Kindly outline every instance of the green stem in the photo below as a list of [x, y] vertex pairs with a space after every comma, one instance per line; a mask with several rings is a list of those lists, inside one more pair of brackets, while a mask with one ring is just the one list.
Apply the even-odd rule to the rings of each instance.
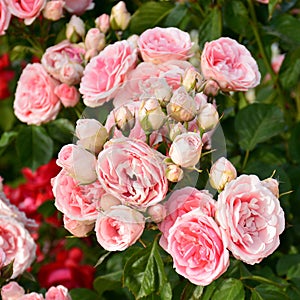
[[271, 280], [264, 277], [259, 276], [255, 275], [251, 275], [253, 276], [249, 276], [241, 277], [240, 280], [252, 280], [257, 281], [263, 283], [269, 284], [280, 288], [283, 288], [289, 285], [290, 284], [285, 284], [276, 282]]
[[245, 154], [245, 155], [242, 167], [242, 172], [244, 170], [247, 164], [249, 156], [250, 151], [248, 149]]

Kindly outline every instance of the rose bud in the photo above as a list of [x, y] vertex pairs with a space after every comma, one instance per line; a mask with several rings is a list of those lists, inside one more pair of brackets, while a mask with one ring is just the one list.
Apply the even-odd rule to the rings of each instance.
[[186, 133], [187, 131], [187, 130], [182, 123], [178, 122], [174, 124], [169, 124], [169, 137], [171, 141], [175, 141], [174, 140], [176, 137], [177, 136], [183, 133]]
[[213, 164], [210, 170], [209, 179], [211, 186], [219, 191], [222, 191], [227, 183], [231, 181], [237, 177], [237, 173], [235, 168], [231, 163], [231, 162], [224, 157], [221, 157]]
[[105, 46], [105, 37], [104, 33], [100, 32], [101, 31], [97, 28], [91, 28], [87, 33], [85, 39], [85, 48], [88, 50], [92, 49], [96, 49], [98, 51], [102, 50]]
[[202, 149], [202, 141], [200, 135], [197, 133], [192, 132], [188, 132], [177, 136], [174, 140], [170, 148], [169, 154], [173, 162], [178, 165], [185, 168], [193, 168], [198, 162], [200, 158]]
[[131, 17], [131, 15], [127, 10], [125, 2], [121, 1], [119, 3], [113, 7], [112, 7], [110, 19], [110, 24], [113, 30], [122, 30], [122, 31], [126, 29], [130, 21]]
[[201, 105], [201, 106], [197, 116], [197, 123], [198, 127], [205, 131], [208, 131], [214, 128], [219, 122], [219, 116], [217, 111], [214, 105], [210, 103], [205, 103], [207, 104]]
[[87, 50], [84, 57], [86, 61], [90, 61], [91, 59], [99, 54], [99, 53], [100, 52], [95, 49], [91, 49]]
[[268, 178], [264, 180], [263, 179], [262, 184], [266, 187], [273, 193], [276, 198], [279, 198], [279, 183], [276, 179], [272, 178]]
[[110, 27], [110, 18], [108, 14], [103, 14], [96, 18], [95, 23], [96, 27], [103, 33], [106, 34]]
[[171, 164], [167, 166], [166, 171], [166, 176], [169, 181], [174, 182], [179, 182], [183, 177], [183, 171], [180, 167], [180, 166], [173, 164]]
[[81, 184], [88, 184], [94, 182], [97, 178], [95, 167], [96, 165], [96, 157], [92, 154], [83, 148], [79, 146], [72, 144], [67, 145], [63, 146], [58, 154], [58, 158], [56, 161], [57, 165], [63, 168], [67, 173]]
[[151, 99], [143, 100], [142, 102], [139, 109], [139, 113], [138, 115], [140, 124], [142, 128], [146, 133], [150, 133], [153, 131], [157, 130], [162, 127], [166, 119], [166, 116], [162, 110], [162, 109], [157, 99], [153, 98], [149, 98]]
[[43, 10], [43, 14], [44, 18], [49, 20], [56, 21], [62, 18], [63, 16], [63, 10], [65, 3], [64, 1], [60, 0], [53, 0], [48, 2], [47, 2]]
[[200, 73], [196, 71], [197, 70], [193, 67], [189, 67], [185, 72], [183, 76], [182, 83], [182, 84], [185, 88], [187, 91], [196, 90], [198, 89], [203, 79]]
[[208, 96], [215, 97], [218, 93], [220, 89], [220, 88], [217, 82], [213, 80], [207, 80], [207, 82], [205, 84], [203, 91], [204, 94]]
[[64, 228], [67, 230], [73, 235], [77, 237], [86, 237], [87, 235], [94, 227], [95, 222], [93, 221], [83, 221], [75, 220], [68, 218], [65, 214], [63, 217]]
[[168, 105], [167, 106], [167, 111], [168, 115], [174, 119], [179, 122], [186, 122], [190, 121], [194, 119], [196, 115], [196, 105], [194, 99], [189, 95], [184, 87], [181, 87], [175, 91], [172, 96]]
[[77, 144], [78, 145], [94, 153], [99, 153], [102, 149], [102, 148], [108, 137], [108, 134], [106, 128], [98, 121], [94, 119], [79, 119], [76, 123], [75, 133], [78, 139]]
[[84, 38], [85, 34], [85, 26], [83, 20], [75, 15], [72, 15], [71, 19], [70, 19], [69, 23], [66, 24], [66, 36], [68, 40], [75, 43]]
[[124, 106], [121, 106], [114, 111], [114, 116], [116, 125], [118, 129], [122, 131], [122, 133], [126, 136], [128, 136], [132, 128], [134, 127], [135, 123], [135, 119], [134, 114], [130, 111], [126, 105], [122, 105]]
[[152, 221], [156, 223], [159, 223], [165, 219], [166, 215], [166, 208], [161, 204], [157, 204], [153, 206], [150, 206], [147, 211], [149, 215], [150, 216]]
[[70, 86], [64, 83], [61, 84], [55, 87], [54, 92], [57, 95], [64, 106], [65, 107], [72, 107], [76, 106], [79, 101], [80, 97], [80, 95], [78, 91], [74, 86]]
[[1, 294], [2, 300], [17, 300], [21, 298], [21, 297], [25, 295], [25, 291], [17, 282], [13, 281], [10, 282], [2, 287], [1, 290]]

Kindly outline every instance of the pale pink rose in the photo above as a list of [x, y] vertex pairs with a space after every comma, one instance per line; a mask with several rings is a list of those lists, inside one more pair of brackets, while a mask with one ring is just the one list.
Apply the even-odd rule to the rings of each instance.
[[84, 48], [80, 47], [79, 45], [70, 43], [67, 39], [57, 44], [48, 48], [47, 49], [42, 57], [41, 61], [44, 67], [47, 71], [50, 74], [56, 79], [62, 82], [70, 85], [74, 85], [79, 83], [83, 72], [83, 67], [82, 65], [85, 52]]
[[93, 154], [81, 147], [77, 145], [72, 144], [68, 144], [63, 146], [58, 154], [58, 159], [56, 160], [56, 164], [61, 167], [71, 176], [77, 181], [81, 184], [88, 184], [94, 182], [97, 178], [95, 169], [96, 163], [96, 158]]
[[256, 175], [241, 175], [227, 184], [222, 192], [218, 195], [216, 218], [222, 228], [226, 231], [228, 240], [228, 248], [232, 253], [234, 257], [246, 263], [251, 264], [259, 263], [264, 258], [272, 254], [279, 245], [279, 235], [283, 232], [285, 225], [284, 213], [280, 205], [279, 201], [267, 187], [266, 188]]
[[6, 260], [6, 255], [3, 249], [1, 247], [0, 250], [0, 270], [3, 268]]
[[53, 286], [49, 288], [45, 295], [45, 300], [72, 300], [71, 296], [69, 295], [68, 290], [67, 288], [61, 285], [57, 285], [59, 286]]
[[223, 91], [246, 91], [250, 88], [253, 88], [259, 84], [261, 76], [256, 62], [247, 48], [243, 45], [239, 44], [236, 40], [227, 37], [223, 37], [205, 44], [201, 57], [201, 68], [203, 75], [206, 80], [210, 79], [215, 80]]
[[142, 57], [145, 62], [151, 62], [156, 64], [160, 64], [167, 61], [172, 60], [187, 60], [191, 55], [190, 51], [192, 47], [192, 43], [189, 34], [177, 28], [173, 27], [165, 28], [155, 27], [147, 30], [142, 33], [138, 41], [138, 46], [141, 53]]
[[168, 245], [167, 252], [172, 256], [175, 269], [177, 273], [183, 276], [196, 285], [204, 286], [208, 285], [223, 274], [227, 269], [229, 265], [229, 253], [226, 247], [227, 245], [223, 230], [219, 227], [212, 217], [203, 214], [201, 210], [197, 209], [182, 215], [183, 216], [177, 218], [175, 222], [170, 229], [167, 237]]
[[57, 95], [64, 106], [65, 107], [74, 107], [79, 102], [80, 96], [79, 92], [78, 91], [75, 86], [70, 86], [64, 83], [61, 84], [55, 87], [54, 93]]
[[81, 1], [75, 0], [65, 0], [65, 8], [69, 13], [79, 15], [83, 14], [85, 11], [93, 9], [95, 4], [94, 5], [93, 0], [79, 0]]
[[96, 18], [95, 23], [96, 27], [100, 29], [99, 30], [105, 34], [106, 34], [110, 27], [110, 16], [107, 14], [103, 14]]
[[279, 198], [279, 184], [278, 180], [277, 180], [273, 178], [267, 178], [262, 181], [262, 184], [266, 187], [273, 193], [276, 198]]
[[9, 25], [11, 18], [11, 14], [7, 5], [6, 5], [4, 0], [0, 0], [0, 36], [5, 34], [5, 32], [7, 29]]
[[281, 66], [285, 58], [285, 54], [277, 54], [279, 55], [275, 55], [272, 59], [272, 63], [271, 61], [272, 68], [276, 74], [278, 74]]
[[170, 148], [169, 155], [174, 163], [182, 167], [187, 168], [193, 168], [199, 161], [201, 154], [203, 144], [199, 133], [191, 132], [186, 132], [188, 133], [183, 133], [177, 136], [174, 140]]
[[158, 223], [159, 223], [165, 219], [166, 215], [166, 209], [164, 205], [160, 204], [155, 204], [157, 205], [151, 206], [149, 207], [147, 211], [148, 214], [153, 222]]
[[269, 0], [256, 0], [256, 1], [264, 4], [268, 4], [269, 2]]
[[42, 294], [39, 294], [35, 292], [31, 292], [31, 293], [26, 294], [20, 297], [19, 300], [44, 300], [44, 298]]
[[53, 193], [55, 197], [55, 205], [57, 209], [63, 213], [69, 218], [73, 220], [82, 221], [93, 221], [97, 218], [98, 212], [100, 208], [100, 200], [102, 196], [105, 192], [99, 182], [97, 181], [91, 184], [85, 185], [81, 185], [71, 177], [63, 170], [52, 180]]
[[162, 235], [159, 243], [166, 251], [167, 247], [167, 241], [170, 229], [178, 218], [183, 215], [193, 210], [197, 209], [201, 209], [202, 213], [210, 217], [214, 217], [215, 213], [215, 208], [216, 202], [213, 198], [211, 194], [206, 190], [198, 190], [192, 187], [184, 187], [171, 193], [171, 195], [165, 204], [166, 212], [166, 218], [159, 224], [159, 228], [162, 233]]
[[33, 239], [30, 234], [21, 222], [18, 221], [14, 218], [0, 215], [0, 231], [1, 233], [0, 248], [2, 248], [5, 253], [6, 257], [5, 265], [10, 264], [14, 259], [13, 268], [13, 274], [11, 278], [15, 278], [24, 272], [31, 264], [35, 258], [36, 245]]
[[102, 50], [105, 46], [105, 35], [97, 28], [91, 28], [86, 34], [84, 43], [87, 50], [89, 50], [94, 49], [98, 51]]
[[110, 207], [118, 205], [122, 205], [121, 204], [120, 200], [110, 194], [106, 193], [101, 198], [100, 202], [101, 210], [105, 211], [110, 209]]
[[138, 209], [144, 210], [148, 207], [158, 203], [163, 200], [166, 195], [168, 188], [168, 183], [165, 174], [165, 168], [163, 162], [164, 157], [157, 151], [153, 149], [145, 143], [141, 141], [128, 138], [121, 138], [117, 139], [112, 139], [104, 145], [104, 149], [99, 153], [96, 170], [100, 182], [105, 190], [120, 200], [123, 204], [132, 206]]
[[46, 0], [22, 0], [18, 1], [12, 0], [5, 0], [10, 11], [12, 15], [13, 15], [21, 19], [24, 19], [24, 23], [29, 26], [40, 14], [40, 13], [46, 4]]
[[86, 67], [81, 82], [79, 91], [83, 96], [83, 100], [86, 105], [90, 107], [96, 107], [113, 98], [118, 88], [124, 81], [128, 72], [135, 67], [137, 60], [137, 53], [136, 49], [133, 49], [127, 41], [120, 41], [113, 44], [109, 45], [89, 62]]
[[14, 112], [18, 119], [25, 123], [39, 125], [55, 119], [60, 109], [60, 103], [59, 99], [54, 92], [55, 87], [59, 84], [46, 71], [42, 65], [38, 63], [33, 64], [29, 64], [24, 68], [20, 77], [18, 83], [15, 95], [14, 106]]
[[86, 237], [89, 232], [94, 228], [95, 221], [80, 221], [71, 219], [64, 215], [63, 218], [64, 227], [73, 235], [77, 237]]
[[108, 133], [105, 127], [98, 121], [94, 119], [78, 119], [76, 123], [75, 133], [77, 138], [78, 138], [77, 145], [78, 145], [94, 153], [99, 153], [102, 149], [103, 145], [106, 141], [108, 137]]
[[209, 180], [212, 187], [220, 191], [224, 189], [225, 185], [237, 177], [237, 173], [235, 168], [229, 160], [228, 160], [224, 157], [220, 157], [211, 167], [209, 176]]
[[145, 222], [144, 216], [139, 212], [127, 206], [123, 205], [116, 205], [118, 206], [113, 206], [108, 210], [102, 213], [100, 213], [95, 225], [96, 238], [99, 244], [105, 249], [109, 251], [122, 251], [135, 243], [143, 233]]
[[62, 18], [63, 16], [63, 10], [65, 2], [62, 0], [53, 0], [47, 2], [43, 10], [43, 17], [49, 20], [56, 21]]
[[14, 281], [12, 281], [2, 287], [1, 290], [1, 294], [2, 300], [18, 300], [25, 294], [25, 290], [16, 282]]
[[79, 17], [75, 15], [72, 15], [69, 22], [66, 25], [66, 31], [65, 33], [68, 40], [73, 42], [74, 43], [84, 39], [86, 31], [84, 21]]

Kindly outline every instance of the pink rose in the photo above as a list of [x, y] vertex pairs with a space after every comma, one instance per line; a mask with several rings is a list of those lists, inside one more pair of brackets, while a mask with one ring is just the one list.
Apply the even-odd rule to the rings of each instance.
[[10, 10], [11, 14], [21, 19], [22, 19], [26, 20], [23, 22], [27, 25], [30, 25], [39, 15], [46, 3], [46, 0], [22, 0], [18, 1], [12, 0], [5, 0]]
[[43, 10], [43, 14], [44, 18], [54, 21], [56, 21], [62, 18], [63, 16], [63, 10], [65, 2], [62, 0], [54, 0], [47, 2]]
[[79, 102], [80, 96], [79, 92], [78, 91], [74, 86], [70, 86], [64, 83], [61, 84], [55, 87], [54, 93], [58, 96], [60, 100], [65, 107], [74, 107]]
[[106, 34], [110, 27], [110, 16], [107, 14], [102, 14], [95, 20], [95, 24], [98, 29], [105, 34]]
[[95, 169], [96, 163], [96, 158], [93, 154], [81, 147], [77, 145], [71, 144], [63, 146], [58, 154], [58, 159], [56, 160], [56, 164], [61, 167], [71, 176], [77, 181], [81, 184], [88, 184], [94, 182], [97, 178]]
[[0, 36], [5, 34], [5, 32], [9, 25], [11, 17], [11, 14], [7, 5], [6, 5], [4, 0], [0, 0]]
[[169, 155], [174, 163], [182, 167], [187, 168], [193, 168], [199, 161], [201, 155], [202, 147], [202, 141], [199, 133], [191, 132], [187, 132], [176, 136], [170, 148]]
[[31, 292], [31, 293], [26, 294], [19, 298], [19, 300], [44, 300], [44, 298], [42, 294], [39, 294], [35, 292]]
[[142, 57], [145, 62], [151, 62], [156, 64], [160, 64], [167, 61], [172, 60], [187, 60], [191, 56], [190, 52], [192, 44], [189, 34], [180, 30], [180, 29], [173, 27], [165, 28], [155, 27], [147, 30], [142, 33], [138, 41], [138, 46], [141, 53]]
[[79, 15], [83, 14], [85, 11], [93, 9], [95, 4], [94, 5], [93, 0], [82, 0], [78, 1], [74, 0], [65, 0], [65, 8], [69, 13]]
[[80, 86], [80, 93], [83, 94], [83, 100], [86, 105], [90, 107], [96, 107], [113, 98], [118, 88], [124, 81], [128, 72], [135, 67], [137, 59], [137, 54], [135, 49], [133, 49], [127, 41], [120, 41], [113, 44], [109, 45], [88, 63], [84, 71]]
[[102, 50], [105, 46], [105, 35], [97, 28], [92, 28], [86, 33], [84, 44], [85, 44], [85, 48], [89, 50], [93, 50], [94, 49], [98, 51]]
[[1, 290], [1, 294], [2, 300], [18, 300], [25, 294], [25, 290], [16, 282], [14, 281], [12, 281], [2, 287]]
[[206, 80], [210, 79], [215, 80], [223, 91], [247, 91], [249, 88], [253, 88], [259, 84], [261, 76], [256, 62], [246, 47], [240, 44], [235, 40], [227, 37], [223, 37], [205, 44], [201, 57], [201, 70]]
[[98, 181], [91, 184], [85, 185], [79, 185], [72, 177], [68, 176], [66, 172], [63, 170], [52, 180], [53, 192], [55, 199], [55, 205], [59, 211], [63, 213], [69, 218], [73, 220], [84, 221], [92, 221], [96, 220], [98, 214], [98, 210], [100, 206], [100, 200], [103, 194], [105, 193], [102, 187]]
[[109, 251], [122, 251], [135, 243], [142, 234], [144, 229], [145, 223], [144, 216], [139, 212], [127, 206], [121, 205], [116, 205], [118, 206], [113, 206], [108, 210], [103, 213], [100, 213], [95, 225], [96, 238], [99, 244], [105, 249]]
[[171, 193], [171, 195], [168, 200], [165, 204], [166, 212], [166, 218], [158, 225], [162, 235], [160, 240], [160, 244], [166, 251], [167, 247], [167, 241], [169, 233], [169, 230], [173, 225], [177, 219], [179, 217], [193, 210], [197, 209], [201, 209], [202, 213], [210, 217], [214, 217], [215, 213], [215, 208], [216, 202], [208, 191], [204, 190], [198, 190], [192, 187], [184, 187]]
[[95, 221], [80, 221], [71, 219], [64, 215], [63, 217], [63, 221], [65, 229], [67, 230], [73, 235], [77, 237], [86, 237], [89, 232], [93, 229]]
[[66, 40], [65, 40], [47, 49], [42, 57], [41, 61], [44, 67], [47, 71], [50, 74], [56, 79], [60, 81], [69, 85], [74, 85], [79, 83], [83, 72], [83, 58], [85, 54], [85, 49], [76, 44], [73, 44]]
[[259, 263], [262, 259], [273, 253], [279, 245], [279, 235], [283, 232], [285, 225], [284, 213], [277, 198], [273, 194], [259, 179], [256, 175], [241, 175], [234, 180], [228, 183], [218, 197], [217, 205], [216, 218], [222, 228], [226, 231], [228, 238], [228, 248], [232, 253], [234, 257], [243, 261], [249, 264]]
[[13, 274], [11, 278], [15, 278], [24, 272], [31, 264], [35, 258], [36, 245], [33, 239], [22, 223], [17, 221], [15, 218], [11, 217], [4, 216], [0, 216], [0, 227], [1, 237], [0, 246], [5, 253], [6, 257], [5, 265], [10, 264], [14, 259], [13, 268]]
[[183, 276], [193, 283], [197, 285], [205, 286], [208, 285], [224, 273], [227, 269], [229, 265], [229, 253], [226, 247], [226, 239], [224, 239], [224, 233], [218, 226], [212, 217], [203, 214], [199, 208], [183, 215], [177, 218], [175, 222], [169, 231], [168, 238], [168, 245], [167, 252], [172, 256], [175, 269], [177, 273]]
[[69, 295], [68, 290], [67, 288], [61, 285], [57, 285], [59, 286], [53, 286], [49, 288], [45, 295], [45, 300], [72, 300], [71, 296]]
[[29, 64], [24, 68], [19, 80], [15, 94], [14, 109], [15, 115], [23, 122], [30, 124], [40, 125], [41, 123], [45, 123], [55, 119], [60, 109], [60, 103], [59, 99], [54, 92], [55, 87], [59, 84], [46, 71], [42, 65], [38, 63]]
[[163, 200], [166, 195], [168, 188], [168, 183], [165, 174], [165, 170], [163, 162], [163, 156], [158, 152], [150, 147], [145, 143], [141, 141], [128, 138], [121, 138], [117, 139], [112, 139], [104, 145], [104, 148], [99, 155], [96, 169], [99, 180], [105, 190], [120, 200], [124, 205], [130, 205], [139, 209], [144, 210], [148, 207], [158, 203]]

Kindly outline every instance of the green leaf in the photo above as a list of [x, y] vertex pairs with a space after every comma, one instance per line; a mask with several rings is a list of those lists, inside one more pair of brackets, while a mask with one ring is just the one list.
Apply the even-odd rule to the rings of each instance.
[[0, 140], [0, 155], [2, 155], [2, 154], [6, 149], [15, 139], [18, 134], [18, 133], [13, 131], [11, 132], [4, 132], [1, 137]]
[[38, 207], [37, 211], [41, 214], [46, 218], [47, 218], [55, 214], [56, 211], [57, 213], [57, 210], [54, 204], [54, 202], [53, 200], [49, 200], [44, 202]]
[[217, 289], [214, 293], [212, 298], [210, 299], [215, 300], [221, 300], [219, 299], [226, 300], [241, 300], [245, 298], [245, 294], [243, 285], [241, 281], [233, 278], [230, 278], [225, 280], [219, 285]]
[[272, 105], [266, 104], [253, 104], [244, 108], [237, 113], [235, 121], [235, 128], [238, 134], [239, 138], [239, 143], [242, 149], [247, 150], [253, 150], [257, 144], [266, 141], [272, 137], [280, 133], [284, 130], [284, 120], [282, 111], [277, 107]]
[[110, 291], [121, 288], [121, 283], [122, 271], [118, 271], [116, 272], [107, 274], [102, 276], [98, 276], [94, 281], [93, 286], [94, 288], [100, 296], [106, 291]]
[[277, 5], [282, 1], [280, 0], [269, 0], [268, 6], [269, 18], [271, 18]]
[[211, 11], [212, 12], [208, 13], [199, 28], [199, 45], [202, 49], [205, 43], [205, 42], [210, 41], [216, 39], [220, 37], [222, 32], [222, 16], [219, 7], [215, 6]]
[[11, 130], [14, 124], [16, 118], [15, 117], [13, 109], [11, 103], [7, 101], [2, 101], [2, 103], [0, 103], [0, 127], [3, 131], [7, 131]]
[[288, 143], [288, 147], [289, 153], [291, 160], [295, 163], [299, 163], [300, 161], [300, 123], [297, 123], [295, 127], [292, 129], [290, 138]]
[[262, 284], [261, 284], [252, 289], [251, 292], [252, 290], [251, 300], [279, 300], [277, 299], [283, 300], [287, 300], [289, 299], [287, 295], [280, 289], [272, 285]]
[[81, 299], [88, 300], [93, 300], [97, 299], [98, 295], [96, 293], [89, 289], [83, 288], [77, 288], [70, 290], [70, 292], [69, 292], [72, 298], [72, 300], [83, 300]]
[[277, 273], [279, 276], [283, 276], [287, 274], [289, 269], [296, 264], [299, 264], [300, 262], [300, 254], [291, 254], [289, 255], [285, 255], [279, 258], [278, 263], [277, 261], [276, 269]]
[[178, 27], [179, 25], [185, 17], [188, 11], [188, 9], [185, 5], [179, 4], [178, 4], [171, 10], [169, 14], [166, 18], [164, 22], [164, 26], [167, 27]]
[[47, 134], [44, 128], [39, 126], [26, 126], [21, 129], [17, 137], [16, 142], [16, 147], [19, 158], [23, 166], [27, 166], [34, 170], [41, 165], [48, 163], [52, 157], [53, 151], [53, 142], [51, 138]]
[[247, 29], [249, 28], [249, 24], [248, 11], [247, 9], [241, 1], [236, 1], [226, 0], [224, 6], [224, 11], [223, 15], [225, 24], [233, 31], [240, 34], [246, 35]]
[[140, 34], [147, 29], [157, 26], [172, 10], [175, 6], [169, 2], [158, 2], [150, 1], [141, 5], [137, 11], [132, 15], [130, 23], [130, 32]]
[[197, 286], [188, 282], [184, 288], [180, 298], [180, 300], [195, 300], [200, 299], [201, 295], [202, 296], [204, 288], [203, 286]]
[[74, 127], [72, 123], [69, 120], [65, 119], [58, 119], [46, 124], [46, 126], [50, 136], [57, 141], [65, 144], [68, 143], [72, 142], [74, 131]]
[[300, 262], [298, 262], [298, 263], [290, 267], [287, 273], [287, 278], [288, 280], [294, 278], [300, 278]]
[[132, 292], [135, 296], [137, 300], [155, 293], [160, 295], [162, 300], [167, 300], [172, 299], [172, 293], [170, 284], [167, 279], [164, 268], [163, 262], [161, 258], [158, 250], [157, 241], [155, 240], [152, 245], [152, 247], [149, 246], [146, 248], [136, 252], [132, 255], [125, 265], [124, 272], [124, 286], [128, 287]]

